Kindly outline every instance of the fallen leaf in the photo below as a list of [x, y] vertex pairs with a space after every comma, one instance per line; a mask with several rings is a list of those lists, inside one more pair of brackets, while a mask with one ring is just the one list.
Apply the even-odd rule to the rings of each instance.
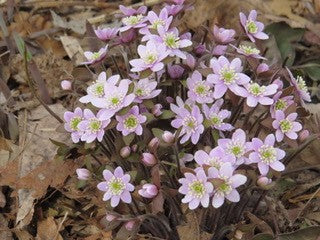
[[57, 225], [53, 217], [48, 217], [48, 218], [42, 221], [38, 222], [37, 233], [37, 235], [36, 240], [63, 240], [63, 239], [59, 233], [59, 230]]
[[278, 236], [278, 239], [281, 240], [319, 240], [320, 234], [320, 228], [319, 226], [315, 226], [313, 227], [309, 227], [302, 229], [299, 230], [292, 233], [282, 234]]
[[77, 66], [82, 65], [80, 64], [86, 61], [86, 60], [84, 56], [84, 52], [79, 42], [76, 38], [69, 36], [61, 36], [60, 39], [65, 50], [70, 59], [74, 61], [75, 65]]
[[79, 20], [71, 20], [68, 22], [54, 12], [55, 11], [50, 10], [53, 20], [53, 22], [54, 26], [59, 27], [66, 29], [70, 29], [76, 33], [83, 34], [84, 34], [86, 30], [85, 23], [86, 25], [86, 21], [85, 19]]

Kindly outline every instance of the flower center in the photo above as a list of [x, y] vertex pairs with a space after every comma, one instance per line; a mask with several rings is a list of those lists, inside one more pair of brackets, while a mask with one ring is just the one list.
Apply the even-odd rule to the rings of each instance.
[[98, 97], [102, 97], [104, 94], [104, 84], [102, 83], [97, 83], [93, 84], [93, 85], [89, 87], [89, 92], [93, 95], [94, 95]]
[[276, 102], [275, 107], [275, 109], [278, 110], [282, 110], [286, 109], [287, 105], [287, 102], [281, 99], [280, 99]]
[[124, 121], [124, 125], [126, 129], [131, 130], [136, 128], [139, 122], [137, 117], [134, 115], [132, 114], [128, 116]]
[[109, 191], [113, 194], [111, 195], [120, 195], [123, 191], [125, 189], [125, 185], [121, 178], [112, 177], [109, 181], [108, 183], [108, 187]]
[[143, 59], [145, 62], [145, 63], [150, 64], [154, 63], [157, 59], [158, 57], [156, 53], [148, 52], [147, 53]]
[[207, 161], [210, 166], [214, 167], [219, 170], [221, 166], [220, 158], [218, 157], [213, 157], [211, 158]]
[[190, 128], [188, 129], [193, 131], [195, 130], [197, 126], [197, 122], [195, 118], [192, 116], [188, 116], [183, 119], [183, 124], [184, 126]]
[[237, 78], [237, 73], [232, 69], [228, 67], [223, 67], [220, 71], [220, 75], [222, 79], [225, 83], [226, 84], [228, 85], [234, 83]]
[[107, 109], [115, 109], [119, 107], [122, 103], [124, 96], [111, 95], [107, 100]]
[[210, 87], [200, 82], [201, 83], [197, 83], [194, 88], [194, 92], [198, 95], [202, 97], [208, 96], [208, 95], [210, 92]]
[[212, 125], [216, 126], [220, 126], [222, 122], [221, 118], [217, 115], [216, 114], [212, 116], [210, 120]]
[[161, 19], [158, 19], [154, 21], [151, 26], [152, 29], [157, 29], [159, 25], [160, 26], [164, 26], [165, 22]]
[[200, 181], [193, 181], [193, 182], [189, 184], [189, 194], [190, 194], [195, 197], [198, 198], [202, 198], [206, 191], [204, 184]]
[[167, 46], [167, 47], [175, 49], [175, 48], [179, 48], [180, 38], [178, 37], [173, 33], [167, 33], [164, 38], [164, 41]]
[[96, 60], [100, 57], [100, 53], [98, 52], [94, 52], [92, 56], [92, 59]]
[[142, 18], [143, 20], [143, 15], [140, 14], [136, 16], [130, 16], [123, 19], [123, 23], [126, 25], [130, 25], [131, 26], [136, 25], [141, 22]]
[[70, 121], [70, 127], [73, 131], [77, 131], [78, 129], [78, 125], [82, 120], [82, 118], [80, 117], [73, 117]]
[[264, 163], [265, 163], [269, 164], [274, 162], [275, 160], [276, 162], [276, 153], [277, 153], [275, 148], [271, 146], [265, 145], [264, 145], [259, 148], [259, 153], [260, 157]]
[[100, 130], [101, 125], [101, 121], [95, 118], [93, 118], [88, 121], [90, 121], [89, 126], [90, 131], [94, 133]]
[[257, 33], [258, 29], [258, 28], [255, 22], [250, 20], [251, 21], [247, 21], [246, 28], [248, 32], [253, 34]]
[[218, 189], [219, 192], [223, 192], [224, 194], [228, 194], [232, 191], [232, 187], [227, 183], [225, 181], [224, 183], [220, 184], [218, 188]]
[[147, 96], [151, 93], [150, 89], [146, 86], [141, 86], [140, 84], [140, 87], [137, 87], [134, 92], [135, 92], [135, 95], [139, 97], [142, 97]]
[[234, 142], [230, 143], [227, 149], [229, 153], [233, 155], [238, 158], [242, 157], [243, 156], [245, 151], [244, 150], [244, 146], [240, 143], [236, 141], [237, 142], [232, 141]]
[[304, 80], [301, 76], [297, 76], [296, 80], [299, 90], [304, 91], [302, 92], [307, 92], [308, 90], [307, 85], [306, 87], [306, 82]]
[[254, 83], [250, 85], [249, 88], [249, 92], [253, 95], [257, 97], [258, 96], [262, 95], [264, 92], [266, 87], [264, 86], [259, 86], [259, 84], [255, 83]]
[[249, 55], [254, 54], [260, 54], [260, 50], [257, 49], [257, 48], [249, 46], [244, 45], [240, 45], [240, 47], [239, 47], [244, 53]]
[[286, 119], [284, 119], [280, 121], [280, 127], [283, 133], [289, 132], [292, 128], [293, 127], [292, 123], [288, 120]]

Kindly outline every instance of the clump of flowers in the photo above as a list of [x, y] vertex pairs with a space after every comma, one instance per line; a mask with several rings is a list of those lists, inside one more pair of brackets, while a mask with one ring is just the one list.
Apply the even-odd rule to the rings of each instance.
[[[310, 136], [303, 123], [305, 115], [298, 115], [305, 102], [311, 100], [306, 83], [300, 76], [296, 76], [289, 70], [279, 71], [283, 66], [268, 66], [264, 55], [263, 40], [268, 38], [263, 24], [257, 20], [257, 13], [254, 9], [247, 15], [241, 12], [239, 21], [242, 26], [242, 32], [210, 25], [211, 33], [200, 28], [190, 31], [181, 25], [181, 15], [192, 7], [182, 0], [172, 0], [149, 11], [143, 6], [137, 9], [120, 6], [121, 26], [114, 28], [97, 27], [95, 33], [100, 40], [102, 48], [99, 52], [86, 52], [87, 64], [95, 74], [92, 82], [77, 88], [70, 88], [79, 98], [74, 111], [68, 111], [64, 114], [65, 128], [74, 143], [73, 148], [86, 155], [85, 167], [77, 170], [78, 179], [85, 180], [88, 188], [94, 181], [99, 191], [95, 194], [101, 200], [107, 202], [106, 209], [107, 219], [114, 233], [118, 231], [129, 231], [133, 239], [138, 232], [147, 233], [158, 239], [178, 239], [176, 227], [185, 218], [184, 203], [190, 209], [207, 209], [199, 215], [202, 230], [212, 229], [212, 224], [219, 226], [235, 223], [241, 219], [243, 211], [258, 203], [248, 204], [261, 193], [261, 200], [264, 196], [264, 190], [272, 186], [294, 154], [285, 154], [289, 150], [294, 152]], [[239, 217], [230, 215], [235, 207], [241, 210]], [[247, 36], [252, 43], [242, 43], [243, 36]], [[102, 218], [103, 208], [93, 213]], [[297, 138], [300, 132], [307, 132], [303, 138]], [[218, 229], [213, 238], [221, 236]]]

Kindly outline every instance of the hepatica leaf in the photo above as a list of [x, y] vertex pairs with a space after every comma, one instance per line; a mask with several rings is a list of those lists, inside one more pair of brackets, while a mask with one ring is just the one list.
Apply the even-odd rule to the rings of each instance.
[[294, 46], [293, 44], [300, 41], [302, 38], [305, 31], [305, 29], [299, 28], [292, 28], [287, 24], [283, 22], [279, 22], [281, 23], [273, 23], [266, 27], [265, 31], [270, 34], [274, 35], [276, 41], [277, 47], [278, 47], [281, 54], [282, 59], [284, 62], [287, 57], [288, 59], [285, 65], [291, 66], [293, 63], [296, 55]]
[[313, 227], [309, 227], [290, 233], [286, 234], [282, 234], [278, 236], [278, 239], [281, 240], [318, 240], [320, 236], [320, 227], [318, 226], [311, 226]]

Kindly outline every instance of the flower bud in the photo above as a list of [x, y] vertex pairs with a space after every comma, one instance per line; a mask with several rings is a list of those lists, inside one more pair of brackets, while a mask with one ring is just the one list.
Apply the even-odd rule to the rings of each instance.
[[184, 72], [184, 68], [179, 65], [168, 65], [168, 70], [169, 76], [173, 79], [177, 79], [181, 78]]
[[304, 129], [306, 130], [301, 131], [299, 134], [299, 139], [300, 141], [304, 141], [308, 138], [310, 134], [308, 130]]
[[139, 145], [135, 144], [131, 146], [131, 150], [134, 152], [137, 152], [138, 148], [138, 146]]
[[242, 238], [244, 234], [242, 231], [238, 230], [236, 230], [235, 233], [234, 238], [238, 240], [242, 240]]
[[106, 216], [106, 220], [109, 222], [113, 222], [112, 221], [117, 219], [117, 217], [116, 216], [111, 214], [107, 214]]
[[133, 220], [126, 222], [124, 226], [125, 226], [125, 227], [128, 231], [132, 231], [134, 227], [135, 223], [135, 221]]
[[172, 133], [168, 131], [164, 131], [163, 135], [162, 133], [162, 138], [165, 143], [169, 143], [170, 144], [174, 143], [175, 139], [175, 135]]
[[76, 173], [79, 180], [87, 180], [89, 179], [91, 175], [90, 171], [84, 168], [78, 168], [77, 170], [76, 168]]
[[186, 54], [186, 60], [184, 60], [184, 62], [192, 71], [195, 67], [196, 63], [196, 61], [193, 55], [191, 54]]
[[131, 148], [128, 146], [124, 146], [126, 147], [121, 148], [120, 152], [120, 156], [123, 158], [126, 158], [130, 156], [131, 152]]
[[224, 55], [226, 51], [228, 46], [226, 45], [217, 45], [217, 47], [216, 45], [212, 51], [212, 54], [214, 55], [221, 56], [219, 55]]
[[152, 111], [152, 114], [157, 117], [161, 115], [162, 113], [161, 108], [162, 110], [162, 105], [160, 104], [155, 104], [151, 111]]
[[160, 142], [160, 140], [156, 137], [155, 137], [149, 142], [148, 147], [151, 152], [155, 152], [159, 146]]
[[72, 86], [72, 85], [71, 81], [67, 80], [63, 80], [62, 82], [61, 80], [61, 88], [64, 90], [71, 90]]
[[153, 198], [158, 195], [158, 190], [157, 186], [156, 186], [153, 184], [146, 183], [148, 184], [144, 184], [140, 190], [138, 191], [139, 195], [140, 195], [145, 198]]
[[270, 184], [272, 183], [272, 179], [270, 179], [264, 176], [260, 176], [258, 180], [257, 181], [257, 185], [261, 187], [261, 188], [265, 188], [266, 187]]
[[194, 50], [196, 54], [201, 55], [205, 53], [206, 49], [205, 45], [203, 44], [198, 44], [200, 45], [196, 46]]
[[268, 64], [263, 63], [259, 64], [256, 70], [257, 74], [259, 74], [265, 72], [269, 70], [269, 66], [267, 65]]
[[173, 98], [169, 96], [167, 98], [166, 96], [166, 101], [169, 103], [174, 103], [174, 98]]
[[141, 159], [143, 163], [147, 166], [151, 166], [150, 167], [155, 165], [157, 162], [157, 161], [154, 155], [150, 153], [143, 153], [142, 155], [142, 159]]

